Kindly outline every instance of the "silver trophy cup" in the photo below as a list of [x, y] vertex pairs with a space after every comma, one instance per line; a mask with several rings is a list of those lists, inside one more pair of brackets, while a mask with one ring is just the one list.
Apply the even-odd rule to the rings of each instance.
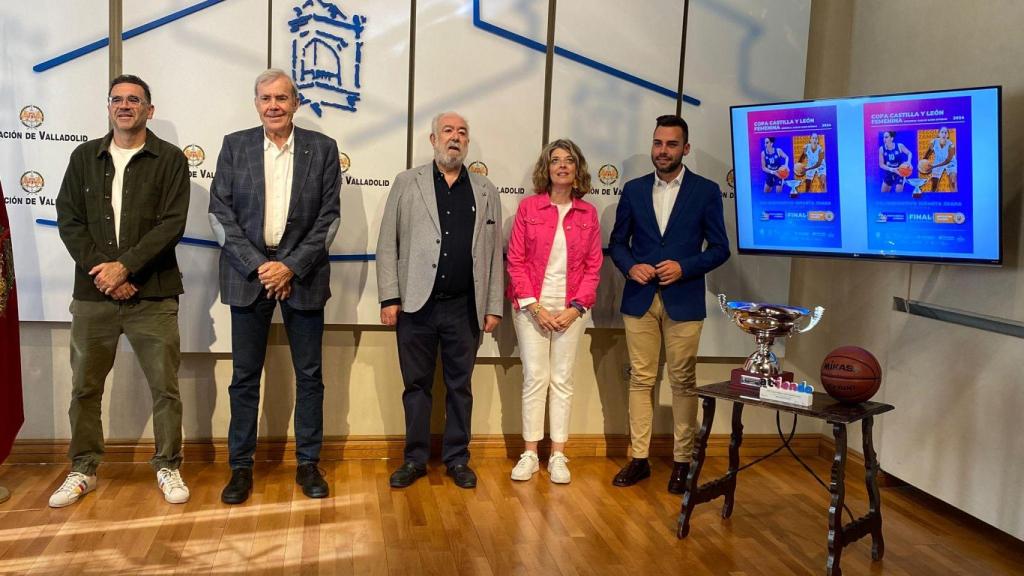
[[[781, 372], [777, 357], [770, 349], [775, 339], [809, 331], [820, 321], [825, 308], [818, 306], [811, 310], [799, 307], [764, 303], [737, 301], [727, 301], [725, 294], [719, 294], [718, 298], [721, 309], [740, 329], [755, 336], [758, 349], [748, 357], [743, 367], [741, 377], [734, 374], [733, 383], [751, 386], [755, 382], [778, 377]], [[805, 326], [799, 328], [798, 323], [809, 315], [810, 319]]]

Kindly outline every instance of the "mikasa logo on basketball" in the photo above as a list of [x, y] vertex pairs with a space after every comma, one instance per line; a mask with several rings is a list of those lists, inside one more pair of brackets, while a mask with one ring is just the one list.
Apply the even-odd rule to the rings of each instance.
[[823, 367], [823, 369], [829, 371], [838, 370], [846, 372], [854, 372], [855, 368], [851, 364], [847, 364], [839, 363], [832, 361], [827, 361]]

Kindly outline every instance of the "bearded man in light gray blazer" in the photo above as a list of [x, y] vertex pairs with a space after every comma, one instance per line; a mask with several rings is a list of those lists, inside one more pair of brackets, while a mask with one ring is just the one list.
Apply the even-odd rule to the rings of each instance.
[[406, 444], [403, 464], [390, 478], [391, 487], [407, 487], [426, 474], [426, 464], [430, 454], [430, 420], [435, 359], [440, 348], [446, 392], [446, 418], [441, 457], [457, 487], [468, 488], [476, 487], [476, 476], [468, 465], [472, 402], [471, 379], [481, 332], [492, 332], [500, 322], [503, 306], [503, 265], [500, 197], [488, 178], [469, 172], [463, 164], [469, 148], [469, 125], [458, 113], [446, 112], [433, 118], [430, 139], [434, 152], [434, 161], [398, 174], [390, 191], [380, 229], [376, 258], [377, 278], [382, 324], [397, 327], [399, 359], [405, 388], [403, 395], [406, 423]]

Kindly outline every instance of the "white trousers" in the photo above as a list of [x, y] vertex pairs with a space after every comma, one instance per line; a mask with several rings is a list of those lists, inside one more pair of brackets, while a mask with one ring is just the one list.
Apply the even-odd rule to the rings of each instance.
[[[544, 419], [546, 406], [550, 396], [550, 437], [553, 442], [562, 443], [567, 442], [571, 413], [574, 366], [580, 340], [585, 328], [585, 321], [580, 318], [564, 331], [547, 333], [541, 329], [527, 310], [523, 309], [516, 313], [514, 319], [524, 376], [522, 409], [523, 423], [523, 439], [528, 442], [541, 441], [544, 435]], [[541, 304], [555, 316], [564, 309], [564, 299], [542, 299]]]

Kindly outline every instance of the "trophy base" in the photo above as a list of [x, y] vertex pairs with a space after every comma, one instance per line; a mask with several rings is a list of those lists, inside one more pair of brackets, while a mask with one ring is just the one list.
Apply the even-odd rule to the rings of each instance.
[[[731, 378], [729, 388], [731, 391], [758, 396], [764, 378], [759, 374], [748, 372], [741, 368], [734, 368], [731, 372]], [[786, 371], [778, 374], [783, 380], [792, 382], [794, 377], [794, 373]]]

